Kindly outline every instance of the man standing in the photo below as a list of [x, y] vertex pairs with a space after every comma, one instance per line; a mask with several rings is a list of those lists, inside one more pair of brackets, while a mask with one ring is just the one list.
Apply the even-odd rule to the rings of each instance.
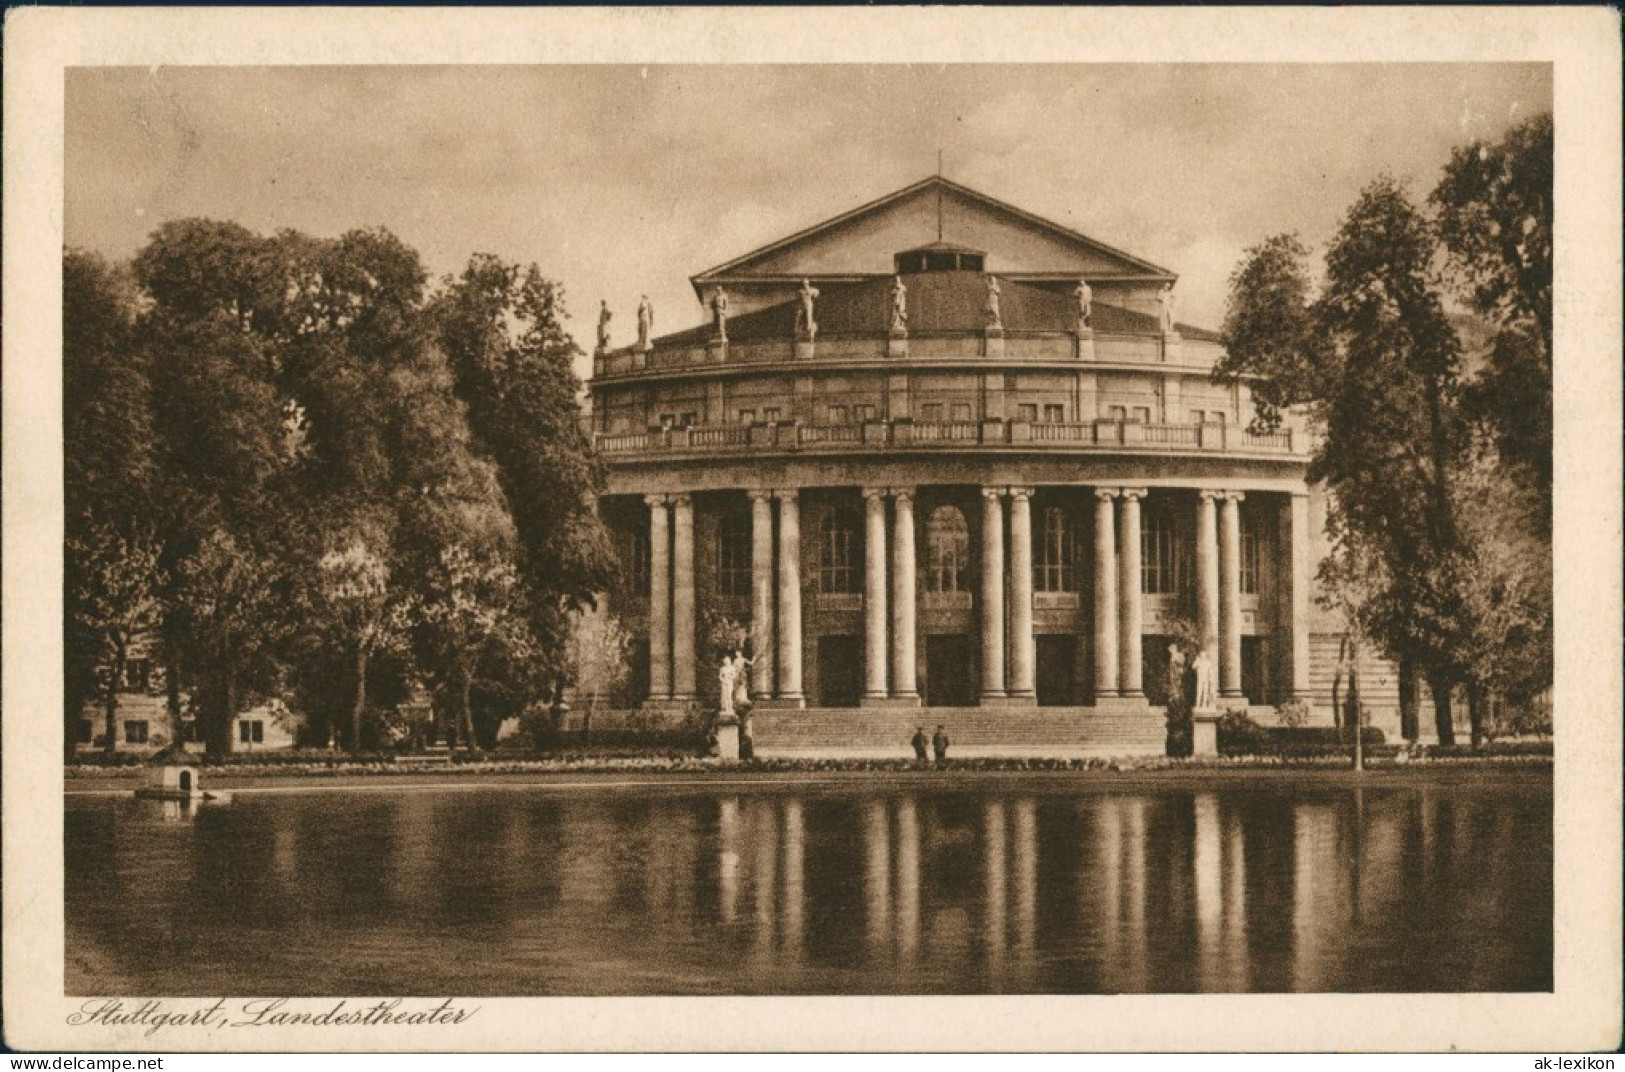
[[932, 744], [936, 763], [940, 765], [945, 761], [950, 742], [943, 726], [939, 724], [932, 738]]
[[912, 738], [911, 742], [917, 762], [921, 764], [925, 763], [928, 757], [927, 752], [928, 740], [923, 731], [923, 727], [917, 727], [916, 732]]

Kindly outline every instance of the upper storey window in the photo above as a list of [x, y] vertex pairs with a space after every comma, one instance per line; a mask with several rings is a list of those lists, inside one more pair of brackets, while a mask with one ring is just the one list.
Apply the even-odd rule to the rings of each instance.
[[934, 593], [949, 593], [967, 590], [965, 584], [966, 567], [969, 555], [969, 534], [968, 525], [963, 513], [951, 504], [935, 507], [926, 523], [926, 551], [925, 590]]
[[902, 275], [929, 272], [965, 271], [983, 272], [985, 255], [982, 251], [940, 243], [895, 254], [894, 261], [896, 274]]

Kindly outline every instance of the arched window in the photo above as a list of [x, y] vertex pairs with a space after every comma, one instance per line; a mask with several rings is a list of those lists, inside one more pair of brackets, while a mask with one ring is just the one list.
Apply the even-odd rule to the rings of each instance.
[[855, 593], [859, 591], [861, 578], [855, 564], [854, 548], [857, 528], [855, 513], [848, 509], [837, 507], [825, 512], [820, 522], [817, 563], [818, 591], [822, 593]]
[[1173, 595], [1179, 593], [1182, 584], [1183, 562], [1176, 540], [1176, 528], [1173, 515], [1169, 510], [1157, 508], [1145, 511], [1142, 529], [1142, 592], [1149, 594]]
[[958, 592], [966, 590], [965, 570], [969, 546], [968, 526], [964, 514], [957, 508], [950, 505], [936, 507], [931, 513], [926, 524], [926, 544], [927, 556], [925, 582], [925, 590], [929, 592]]
[[729, 597], [748, 596], [751, 590], [752, 545], [750, 517], [742, 513], [730, 512], [720, 516], [717, 540], [717, 588], [720, 595]]
[[1047, 592], [1068, 592], [1076, 590], [1075, 552], [1075, 532], [1071, 517], [1061, 507], [1050, 507], [1042, 513], [1039, 551], [1035, 571], [1035, 585], [1037, 590]]

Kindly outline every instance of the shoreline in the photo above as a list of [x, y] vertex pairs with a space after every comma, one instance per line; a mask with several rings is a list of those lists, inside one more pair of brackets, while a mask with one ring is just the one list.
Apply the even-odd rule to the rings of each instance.
[[[496, 770], [473, 767], [366, 772], [337, 769], [276, 773], [259, 770], [235, 774], [210, 769], [205, 775], [207, 788], [236, 792], [400, 791], [544, 788], [582, 790], [701, 788], [722, 785], [768, 789], [783, 786], [922, 788], [937, 787], [963, 789], [1021, 781], [1041, 784], [1047, 789], [1103, 790], [1215, 785], [1231, 788], [1260, 787], [1386, 788], [1428, 784], [1471, 785], [1475, 783], [1550, 785], [1553, 773], [1550, 757], [1516, 757], [1516, 761], [1473, 759], [1373, 765], [1362, 771], [1323, 762], [1233, 762], [1216, 764], [1163, 761], [1163, 765], [1074, 768], [949, 766], [944, 768], [823, 763], [774, 768], [758, 763], [695, 762], [680, 769], [609, 765]], [[133, 793], [134, 776], [86, 775], [65, 778], [65, 796], [127, 796]]]

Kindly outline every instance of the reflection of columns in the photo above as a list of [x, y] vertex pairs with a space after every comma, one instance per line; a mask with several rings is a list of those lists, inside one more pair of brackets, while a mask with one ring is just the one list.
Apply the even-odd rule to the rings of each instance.
[[1231, 816], [1226, 833], [1225, 883], [1224, 926], [1226, 936], [1225, 977], [1231, 983], [1225, 989], [1236, 991], [1245, 989], [1248, 966], [1246, 920], [1246, 892], [1244, 811]]
[[1036, 892], [1037, 870], [1036, 843], [1036, 806], [1032, 798], [1022, 798], [1015, 803], [1014, 838], [1013, 851], [1015, 878], [1015, 947], [1024, 958], [1030, 957], [1034, 951], [1036, 935]]
[[685, 493], [673, 497], [672, 616], [672, 645], [673, 697], [681, 700], [692, 699], [696, 691], [694, 548], [694, 524], [692, 498]]
[[762, 796], [753, 799], [751, 831], [755, 849], [753, 883], [755, 918], [753, 941], [756, 960], [771, 963], [775, 920], [776, 858], [779, 842], [773, 798]]
[[916, 650], [916, 574], [913, 488], [893, 489], [894, 504], [893, 563], [892, 583], [893, 645], [892, 651], [893, 695], [897, 697], [912, 698], [917, 696]]
[[1102, 899], [1099, 923], [1095, 929], [1101, 944], [1101, 977], [1104, 990], [1121, 991], [1121, 937], [1123, 932], [1122, 905], [1122, 803], [1119, 797], [1103, 795], [1095, 798], [1095, 821], [1099, 859], [1095, 875], [1083, 875], [1084, 884], [1094, 883], [1101, 892]]
[[877, 953], [887, 948], [890, 928], [890, 858], [889, 843], [890, 831], [886, 803], [880, 799], [866, 804], [864, 832], [866, 862], [864, 875], [866, 932], [871, 951]]
[[1116, 565], [1114, 513], [1115, 489], [1097, 488], [1094, 541], [1095, 554], [1094, 573], [1094, 631], [1095, 697], [1109, 697], [1118, 695], [1118, 679]]
[[1293, 493], [1282, 512], [1286, 519], [1287, 568], [1284, 572], [1288, 580], [1287, 649], [1289, 653], [1289, 683], [1291, 697], [1307, 699], [1310, 693], [1310, 608], [1310, 574], [1309, 495]]
[[1146, 925], [1147, 885], [1146, 853], [1147, 847], [1147, 801], [1143, 798], [1135, 798], [1125, 802], [1128, 859], [1126, 863], [1127, 893], [1127, 933], [1131, 935], [1135, 944], [1127, 958], [1131, 973], [1126, 989], [1130, 992], [1141, 993], [1147, 991], [1149, 938]]
[[987, 981], [995, 992], [1000, 988], [1005, 950], [1006, 884], [1005, 861], [1005, 817], [1003, 804], [995, 799], [984, 804], [982, 851], [984, 890], [983, 902], [984, 916], [984, 950], [990, 977]]
[[792, 488], [775, 492], [779, 502], [779, 546], [778, 695], [781, 699], [797, 701], [802, 700], [802, 649], [801, 588], [798, 492]]
[[982, 697], [996, 699], [1005, 696], [1004, 565], [1004, 523], [1000, 488], [983, 486], [982, 545]]
[[733, 796], [719, 800], [718, 834], [719, 842], [718, 876], [719, 886], [719, 913], [724, 924], [732, 924], [737, 914], [738, 903], [740, 862], [739, 851], [739, 800]]
[[783, 868], [782, 898], [780, 916], [783, 947], [786, 951], [799, 952], [803, 936], [803, 901], [804, 827], [800, 800], [789, 799], [784, 802]]
[[1144, 489], [1123, 489], [1119, 517], [1118, 561], [1120, 565], [1119, 596], [1121, 610], [1119, 679], [1121, 693], [1126, 697], [1142, 696], [1142, 645], [1143, 603], [1141, 565], [1140, 500], [1145, 494]]
[[1219, 991], [1223, 908], [1222, 834], [1217, 796], [1212, 793], [1197, 793], [1194, 799], [1194, 833], [1193, 850], [1198, 972], [1198, 988], [1204, 992]]
[[755, 698], [772, 695], [774, 634], [773, 623], [773, 545], [771, 492], [753, 489], [749, 494], [752, 506], [752, 638], [751, 693]]
[[649, 636], [650, 699], [670, 699], [672, 692], [670, 649], [670, 597], [671, 593], [670, 546], [667, 499], [665, 495], [649, 495], [644, 498], [650, 509], [650, 581]]
[[1031, 488], [1012, 488], [1010, 492], [1010, 650], [1011, 654], [1010, 693], [1012, 697], [1029, 698], [1035, 696], [1035, 662], [1033, 620], [1033, 570], [1032, 565]]
[[1335, 894], [1336, 848], [1336, 814], [1331, 808], [1300, 805], [1294, 810], [1292, 918], [1292, 985], [1295, 992], [1315, 992], [1325, 989], [1321, 962], [1321, 927], [1336, 925], [1338, 915], [1329, 903]]
[[1208, 654], [1210, 661], [1216, 661], [1218, 657], [1219, 623], [1219, 594], [1217, 528], [1215, 499], [1220, 493], [1203, 489], [1198, 494], [1196, 545], [1197, 619], [1202, 647]]
[[906, 796], [898, 799], [896, 815], [897, 844], [896, 919], [895, 931], [900, 955], [906, 961], [912, 959], [918, 944], [920, 923], [919, 906], [919, 831], [915, 803], [912, 797]]
[[1224, 494], [1220, 508], [1220, 641], [1219, 678], [1220, 694], [1225, 697], [1238, 697], [1242, 696], [1241, 673], [1240, 533], [1239, 504], [1244, 496], [1237, 491]]
[[887, 696], [888, 680], [887, 653], [887, 554], [885, 489], [867, 488], [863, 492], [866, 504], [864, 626], [865, 630], [865, 698], [877, 699]]

